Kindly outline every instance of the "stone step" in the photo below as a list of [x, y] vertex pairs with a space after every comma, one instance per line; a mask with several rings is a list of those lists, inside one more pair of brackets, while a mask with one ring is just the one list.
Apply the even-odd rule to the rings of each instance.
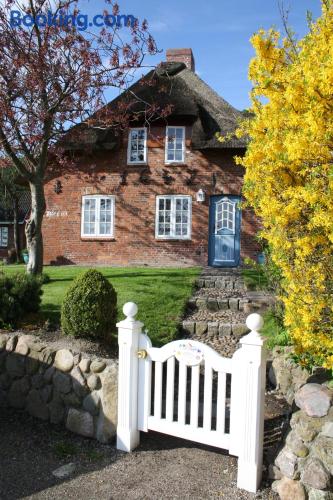
[[206, 295], [205, 296], [193, 297], [188, 301], [188, 306], [190, 310], [206, 310], [212, 312], [223, 310], [242, 311], [248, 314], [261, 310], [264, 311], [273, 305], [275, 301], [273, 296], [263, 294], [259, 295], [251, 295], [253, 294], [242, 297], [221, 297], [221, 298], [214, 296], [210, 297]]
[[210, 269], [204, 269], [201, 274], [201, 276], [206, 277], [216, 277], [231, 276], [233, 277], [242, 276], [242, 270], [236, 268], [234, 269], [230, 269], [226, 268], [220, 269], [208, 268]]
[[230, 290], [245, 290], [245, 286], [243, 281], [240, 277], [238, 278], [228, 276], [222, 277], [224, 276], [201, 276], [197, 281], [197, 288], [216, 288]]
[[232, 336], [239, 338], [249, 332], [249, 330], [245, 324], [245, 321], [241, 320], [238, 322], [228, 322], [221, 320], [214, 321], [208, 320], [195, 320], [189, 319], [182, 322], [182, 333], [187, 336], [200, 337], [201, 339], [206, 336], [208, 338], [217, 337], [221, 338], [227, 336]]
[[249, 303], [249, 299], [241, 297], [221, 298], [215, 297], [204, 296], [200, 297], [193, 297], [188, 301], [188, 305], [190, 309], [207, 310], [213, 312], [221, 310], [225, 310], [244, 311], [245, 305]]

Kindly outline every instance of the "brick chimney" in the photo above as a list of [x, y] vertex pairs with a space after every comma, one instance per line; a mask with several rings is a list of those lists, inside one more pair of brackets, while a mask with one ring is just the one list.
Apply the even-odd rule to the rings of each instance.
[[179, 49], [167, 49], [166, 54], [166, 58], [167, 62], [182, 62], [186, 64], [187, 68], [188, 68], [194, 72], [195, 70], [195, 63], [193, 55], [192, 50], [191, 48], [181, 48]]

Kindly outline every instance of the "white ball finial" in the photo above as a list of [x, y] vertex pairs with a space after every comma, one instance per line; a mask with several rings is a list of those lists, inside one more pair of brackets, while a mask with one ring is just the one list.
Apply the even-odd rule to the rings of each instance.
[[257, 313], [253, 313], [248, 316], [246, 320], [246, 326], [250, 329], [248, 330], [259, 332], [262, 327], [264, 323], [264, 321], [261, 315]]
[[133, 302], [127, 302], [123, 307], [123, 312], [126, 317], [130, 319], [134, 319], [138, 311], [138, 306]]

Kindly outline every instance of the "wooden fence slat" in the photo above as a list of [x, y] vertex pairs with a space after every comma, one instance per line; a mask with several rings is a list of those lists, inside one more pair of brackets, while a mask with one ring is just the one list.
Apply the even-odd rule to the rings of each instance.
[[217, 405], [216, 426], [216, 430], [220, 433], [225, 433], [225, 423], [226, 401], [226, 373], [218, 372], [218, 380], [217, 401]]
[[207, 431], [211, 431], [212, 402], [212, 382], [213, 372], [210, 362], [209, 364], [206, 360], [205, 364], [204, 395], [204, 407], [203, 428]]
[[179, 362], [179, 379], [178, 402], [178, 422], [183, 425], [185, 424], [186, 412], [186, 393], [187, 371], [187, 367], [184, 362]]
[[154, 401], [154, 417], [157, 418], [161, 418], [162, 402], [162, 362], [156, 361], [155, 364], [155, 380]]
[[190, 418], [190, 425], [196, 428], [198, 427], [198, 421], [199, 399], [199, 391], [200, 369], [200, 365], [191, 367], [191, 395]]
[[174, 421], [173, 420], [174, 404], [174, 386], [175, 364], [175, 357], [170, 357], [167, 362], [167, 377], [166, 400], [166, 420], [170, 422]]

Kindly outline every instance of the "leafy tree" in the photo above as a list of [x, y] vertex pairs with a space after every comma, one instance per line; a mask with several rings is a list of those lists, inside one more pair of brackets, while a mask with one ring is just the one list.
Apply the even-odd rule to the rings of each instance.
[[[60, 142], [69, 126], [80, 122], [87, 123], [92, 127], [108, 127], [120, 122], [124, 124], [130, 111], [124, 106], [117, 111], [104, 108], [103, 119], [94, 113], [105, 104], [105, 90], [111, 87], [119, 89], [125, 89], [133, 78], [136, 70], [142, 66], [146, 54], [156, 54], [156, 44], [148, 31], [146, 21], [123, 27], [117, 25], [110, 29], [105, 27], [98, 31], [82, 31], [73, 23], [69, 27], [62, 23], [41, 27], [35, 24], [30, 27], [10, 25], [10, 10], [16, 10], [35, 19], [51, 11], [56, 17], [61, 11], [73, 14], [76, 20], [79, 14], [78, 2], [71, 0], [3, 0], [0, 6], [0, 145], [6, 156], [30, 186], [32, 208], [30, 218], [26, 225], [27, 246], [29, 251], [28, 271], [34, 274], [41, 273], [43, 262], [43, 242], [41, 226], [46, 205], [44, 191], [44, 181], [50, 169], [51, 159], [63, 165], [64, 157]], [[118, 5], [107, 0], [104, 14], [119, 15]]]
[[238, 135], [247, 134], [250, 140], [246, 155], [237, 161], [246, 168], [244, 194], [263, 222], [263, 235], [269, 243], [274, 261], [281, 270], [283, 279], [283, 299], [285, 306], [285, 322], [294, 340], [299, 360], [308, 365], [322, 365], [328, 368], [333, 368], [333, 130], [333, 8], [331, 0], [322, 1], [322, 16], [316, 21], [310, 21], [308, 34], [298, 42], [290, 34], [282, 41], [279, 33], [272, 29], [268, 31], [260, 30], [251, 40], [257, 54], [250, 64], [249, 76], [253, 83], [253, 89], [251, 93], [253, 117], [244, 120], [238, 131]]

